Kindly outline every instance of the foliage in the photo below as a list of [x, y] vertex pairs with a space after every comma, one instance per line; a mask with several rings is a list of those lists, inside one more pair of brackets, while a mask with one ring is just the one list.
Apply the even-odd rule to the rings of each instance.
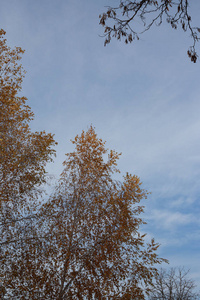
[[[132, 1], [128, 0], [120, 0], [119, 6], [113, 7], [109, 6], [106, 12], [100, 15], [100, 24], [105, 27], [104, 33], [105, 39], [105, 45], [110, 43], [112, 36], [120, 40], [124, 38], [126, 44], [131, 43], [134, 39], [139, 39], [139, 35], [150, 29], [154, 24], [159, 25], [163, 24], [163, 19], [166, 19], [167, 23], [169, 23], [173, 29], [177, 29], [180, 26], [185, 32], [189, 30], [193, 41], [193, 45], [188, 49], [187, 53], [192, 62], [196, 62], [198, 56], [195, 48], [196, 44], [200, 39], [200, 27], [192, 27], [192, 20], [190, 15], [188, 11], [189, 7], [189, 0], [178, 0], [174, 1], [170, 0], [136, 0]], [[136, 24], [140, 23], [142, 22], [143, 26], [142, 30], [137, 28]]]
[[24, 51], [18, 47], [12, 50], [6, 45], [6, 41], [3, 37], [5, 33], [2, 29], [0, 35], [0, 106], [1, 110], [0, 119], [0, 163], [1, 161], [0, 170], [0, 207], [9, 202], [17, 202], [21, 201], [18, 199], [14, 201], [17, 197], [21, 199], [22, 197], [30, 194], [35, 186], [40, 186], [45, 180], [45, 171], [44, 167], [47, 162], [52, 160], [51, 156], [55, 151], [51, 148], [55, 143], [52, 134], [47, 134], [44, 132], [31, 132], [29, 123], [33, 118], [34, 116], [30, 108], [26, 103], [26, 97], [19, 97], [18, 94], [21, 89], [21, 85], [24, 73], [22, 67], [18, 63]]
[[183, 268], [172, 268], [168, 271], [161, 269], [156, 279], [156, 281], [152, 290], [150, 294], [149, 300], [184, 300], [196, 300], [200, 299], [200, 294], [197, 294], [195, 290], [196, 286], [194, 280], [191, 279], [187, 277], [189, 272], [187, 269], [187, 271]]
[[[146, 198], [147, 194], [141, 187], [141, 182], [137, 176], [126, 174], [122, 183], [112, 180], [112, 174], [118, 171], [116, 167], [119, 154], [112, 150], [108, 152], [103, 141], [97, 137], [94, 128], [90, 127], [87, 132], [83, 132], [72, 141], [76, 148], [74, 152], [67, 154], [67, 159], [64, 163], [65, 167], [56, 190], [50, 199], [43, 207], [43, 218], [42, 225], [49, 234], [48, 241], [46, 246], [47, 252], [43, 252], [42, 267], [46, 273], [46, 277], [41, 279], [44, 299], [131, 299], [134, 294], [135, 299], [144, 299], [144, 295], [157, 273], [156, 264], [166, 260], [157, 257], [156, 251], [159, 245], [153, 240], [149, 243], [145, 243], [145, 235], [140, 235], [139, 228], [144, 222], [140, 216], [144, 208], [139, 204], [142, 199]], [[108, 161], [103, 160], [108, 153]]]
[[0, 260], [1, 264], [0, 273], [0, 278], [6, 285], [13, 282], [12, 274], [8, 271], [12, 268], [12, 262], [22, 258], [21, 254], [25, 241], [30, 240], [33, 236], [32, 226], [30, 226], [30, 220], [37, 209], [38, 202], [37, 198], [41, 192], [40, 185], [46, 181], [46, 176], [45, 167], [46, 163], [52, 160], [52, 156], [55, 152], [52, 147], [56, 144], [52, 134], [46, 134], [44, 131], [40, 132], [32, 132], [29, 125], [34, 116], [30, 108], [26, 103], [27, 99], [19, 95], [24, 74], [23, 68], [19, 63], [21, 56], [24, 52], [19, 46], [13, 49], [7, 46], [6, 40], [4, 37], [6, 31], [0, 30], [0, 234], [1, 238], [0, 245]]

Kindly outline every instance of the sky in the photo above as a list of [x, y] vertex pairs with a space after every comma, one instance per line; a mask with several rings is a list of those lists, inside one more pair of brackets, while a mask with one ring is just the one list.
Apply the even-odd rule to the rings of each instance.
[[[26, 50], [22, 62], [24, 68], [27, 72], [23, 84], [22, 94], [28, 98], [28, 103], [35, 114], [35, 118], [31, 125], [33, 130], [44, 130], [55, 134], [57, 155], [54, 163], [47, 166], [48, 172], [58, 178], [67, 152], [73, 151], [73, 146], [70, 141], [83, 130], [87, 130], [92, 123], [99, 137], [107, 141], [107, 147], [122, 153], [118, 166], [121, 171], [121, 176], [127, 172], [138, 175], [143, 183], [143, 187], [152, 193], [144, 203], [146, 207], [144, 217], [148, 224], [142, 230], [161, 244], [159, 251], [160, 256], [169, 259], [171, 267], [184, 266], [190, 269], [190, 275], [200, 287], [200, 132], [200, 83], [200, 60], [195, 64], [190, 62], [186, 52], [192, 42], [188, 33], [171, 29], [167, 23], [154, 28], [142, 35], [140, 40], [134, 42], [130, 45], [114, 40], [104, 48], [103, 29], [99, 24], [99, 14], [105, 11], [105, 5], [116, 5], [117, 0], [18, 0], [0, 0], [0, 27], [5, 30], [8, 43], [11, 47], [19, 46]], [[200, 1], [191, 1], [190, 10], [194, 26], [199, 26]], [[197, 47], [200, 56], [200, 43]]]

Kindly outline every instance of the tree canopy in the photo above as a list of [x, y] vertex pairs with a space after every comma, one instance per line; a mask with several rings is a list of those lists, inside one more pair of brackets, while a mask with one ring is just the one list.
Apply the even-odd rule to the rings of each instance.
[[[119, 0], [119, 4], [115, 6], [108, 6], [106, 11], [100, 15], [100, 23], [104, 28], [105, 45], [109, 44], [113, 37], [119, 40], [124, 39], [125, 43], [130, 43], [137, 39], [139, 39], [141, 34], [149, 30], [154, 25], [161, 25], [165, 20], [174, 29], [181, 27], [183, 31], [190, 33], [192, 40], [192, 44], [188, 49], [187, 53], [192, 62], [196, 62], [198, 56], [196, 50], [196, 44], [200, 39], [200, 27], [192, 26], [192, 18], [189, 12], [189, 3], [192, 1], [186, 0], [136, 0], [132, 1], [128, 0]], [[140, 26], [137, 24], [143, 24]]]
[[55, 144], [52, 134], [46, 134], [44, 131], [40, 132], [32, 132], [29, 125], [34, 116], [30, 108], [26, 103], [27, 99], [19, 95], [24, 74], [23, 69], [19, 62], [24, 51], [19, 46], [12, 50], [8, 47], [4, 38], [5, 32], [1, 29], [0, 34], [0, 107], [1, 111], [0, 118], [0, 143], [1, 141], [0, 154], [0, 206], [7, 205], [12, 202], [19, 203], [22, 198], [30, 194], [36, 186], [40, 186], [45, 180], [45, 166], [47, 162], [51, 161], [52, 154], [55, 154], [55, 150], [52, 148]]
[[141, 216], [145, 208], [139, 203], [147, 197], [147, 192], [141, 188], [141, 181], [136, 175], [125, 174], [123, 182], [115, 181], [112, 177], [117, 170], [118, 153], [112, 150], [108, 151], [105, 147], [105, 143], [98, 138], [94, 128], [90, 127], [88, 131], [84, 131], [71, 142], [75, 145], [75, 151], [68, 154], [64, 166], [64, 170], [54, 194], [50, 198], [43, 208], [43, 223], [49, 235], [46, 247], [47, 251], [42, 254], [43, 268], [47, 264], [45, 280], [42, 280], [45, 299], [101, 299], [133, 299], [145, 299], [145, 294], [148, 290], [152, 280], [157, 274], [156, 264], [166, 261], [157, 255], [156, 251], [159, 246], [153, 239], [148, 244], [145, 240], [145, 235], [140, 235], [140, 227], [144, 222]]
[[55, 154], [54, 146], [55, 142], [52, 134], [46, 134], [44, 131], [40, 132], [31, 132], [30, 123], [34, 116], [30, 108], [26, 103], [27, 99], [19, 94], [24, 74], [23, 69], [19, 62], [24, 51], [19, 47], [12, 49], [8, 46], [5, 37], [5, 31], [0, 30], [0, 234], [1, 238], [0, 243], [0, 261], [1, 265], [0, 272], [0, 278], [6, 285], [13, 284], [14, 275], [16, 271], [13, 264], [14, 262], [19, 263], [23, 258], [22, 252], [26, 249], [25, 244], [33, 238], [34, 231], [30, 223], [30, 220], [38, 208], [38, 197], [41, 192], [41, 184], [46, 181], [45, 164], [52, 160], [52, 155]]

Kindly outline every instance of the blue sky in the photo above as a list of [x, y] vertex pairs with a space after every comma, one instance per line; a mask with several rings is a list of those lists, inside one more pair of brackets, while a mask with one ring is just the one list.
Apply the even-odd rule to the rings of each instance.
[[[160, 27], [156, 27], [142, 36], [140, 40], [128, 46], [114, 40], [107, 47], [103, 46], [104, 40], [98, 36], [103, 32], [98, 19], [99, 14], [104, 11], [104, 5], [117, 4], [118, 0], [89, 0], [85, 1], [77, 0], [0, 0], [0, 27], [6, 30], [8, 43], [11, 47], [20, 46], [26, 50], [22, 63], [27, 72], [23, 87], [23, 93], [29, 100], [29, 104], [36, 115], [32, 125], [33, 130], [44, 130], [54, 133], [58, 142], [56, 162], [48, 166], [49, 173], [58, 176], [62, 169], [62, 162], [65, 158], [65, 153], [73, 149], [70, 140], [93, 124], [99, 136], [106, 141], [108, 147], [122, 153], [119, 164], [122, 174], [127, 171], [141, 177], [144, 186], [151, 194], [145, 204], [146, 208], [145, 218], [148, 223], [143, 230], [161, 243], [160, 255], [169, 259], [171, 266], [185, 266], [191, 269], [191, 275], [200, 286], [200, 206], [199, 202], [200, 188], [200, 84], [200, 61], [196, 64], [191, 63], [186, 53], [191, 41], [188, 33], [184, 33], [180, 30], [175, 31], [165, 24]], [[194, 25], [198, 25], [200, 5], [196, 0], [191, 9]]]

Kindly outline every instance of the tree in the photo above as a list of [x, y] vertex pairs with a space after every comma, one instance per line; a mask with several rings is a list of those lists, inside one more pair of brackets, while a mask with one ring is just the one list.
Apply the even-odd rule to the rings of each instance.
[[6, 33], [1, 29], [0, 34], [0, 106], [1, 110], [0, 119], [0, 139], [1, 143], [0, 152], [0, 207], [12, 203], [18, 205], [22, 198], [32, 193], [35, 187], [40, 185], [46, 181], [45, 176], [45, 168], [46, 163], [52, 160], [51, 156], [56, 153], [52, 148], [55, 144], [52, 134], [47, 134], [44, 132], [31, 132], [29, 124], [34, 116], [30, 108], [26, 103], [27, 99], [18, 95], [21, 90], [21, 85], [24, 74], [22, 67], [19, 62], [24, 51], [17, 46], [13, 51], [6, 44], [6, 40], [2, 38]]
[[15, 271], [9, 272], [12, 267], [13, 261], [18, 262], [22, 257], [22, 253], [26, 247], [25, 245], [33, 238], [34, 232], [31, 219], [34, 218], [38, 208], [38, 198], [41, 193], [41, 185], [46, 182], [46, 178], [45, 165], [52, 160], [52, 155], [56, 153], [53, 148], [55, 142], [52, 134], [46, 134], [44, 131], [40, 132], [32, 132], [29, 124], [34, 116], [30, 108], [26, 103], [27, 99], [19, 95], [24, 74], [23, 69], [19, 62], [24, 51], [19, 47], [12, 49], [8, 46], [5, 37], [5, 31], [0, 30], [0, 238], [0, 261], [1, 265], [0, 272], [0, 277], [2, 284], [2, 292], [9, 283], [13, 281], [13, 275]]
[[[187, 53], [192, 62], [196, 62], [198, 56], [195, 48], [196, 44], [200, 39], [200, 28], [192, 26], [192, 19], [189, 13], [189, 0], [178, 0], [174, 1], [170, 0], [136, 0], [132, 1], [128, 0], [120, 0], [119, 6], [113, 7], [109, 6], [106, 12], [100, 15], [100, 24], [105, 27], [104, 33], [105, 41], [104, 45], [110, 43], [112, 36], [120, 40], [123, 38], [127, 44], [138, 38], [139, 40], [139, 35], [149, 30], [154, 24], [161, 25], [164, 19], [170, 24], [173, 29], [176, 29], [180, 26], [185, 32], [189, 30], [194, 44], [188, 49]], [[142, 23], [143, 27], [142, 29], [136, 27], [140, 23]]]
[[[38, 248], [39, 254], [35, 260], [37, 267], [33, 264], [31, 276], [25, 271], [23, 277], [26, 281], [26, 287], [31, 285], [35, 275], [35, 291], [43, 292], [37, 299], [133, 299], [143, 299], [157, 273], [156, 265], [166, 260], [158, 257], [156, 251], [159, 246], [153, 239], [150, 243], [145, 243], [145, 235], [140, 235], [139, 229], [144, 222], [140, 215], [144, 209], [139, 202], [147, 196], [147, 192], [141, 189], [141, 183], [138, 177], [134, 175], [126, 174], [122, 183], [112, 179], [112, 175], [118, 171], [116, 167], [119, 154], [112, 150], [108, 152], [103, 141], [97, 137], [94, 128], [90, 127], [87, 132], [83, 132], [72, 141], [75, 146], [75, 151], [68, 154], [63, 166], [65, 167], [55, 192], [43, 206], [40, 231], [48, 233], [48, 239]], [[29, 291], [27, 289], [22, 292], [30, 299], [34, 299], [33, 290]], [[105, 161], [107, 153], [109, 158]]]
[[194, 280], [193, 280], [189, 278], [188, 277], [189, 270], [185, 270], [184, 268], [172, 268], [168, 271], [161, 269], [156, 279], [156, 281], [152, 290], [150, 294], [149, 300], [196, 300], [200, 299], [200, 294], [196, 293], [195, 289], [196, 287]]

